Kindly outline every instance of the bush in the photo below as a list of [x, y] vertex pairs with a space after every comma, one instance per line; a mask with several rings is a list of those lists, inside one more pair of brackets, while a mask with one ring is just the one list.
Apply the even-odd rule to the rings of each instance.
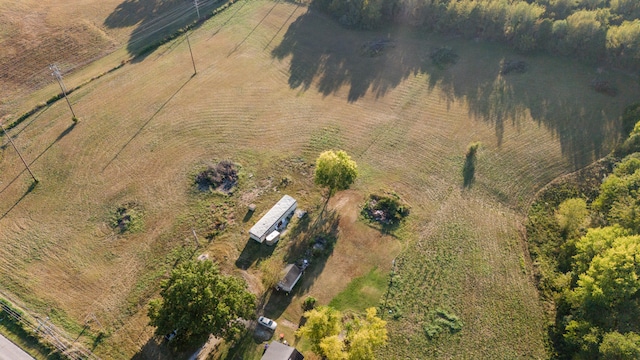
[[617, 88], [608, 81], [607, 80], [599, 79], [595, 79], [591, 81], [591, 86], [595, 91], [611, 96], [616, 96], [618, 92]]
[[141, 207], [135, 203], [129, 203], [118, 207], [112, 214], [110, 222], [112, 227], [122, 234], [126, 232], [133, 233], [142, 230], [142, 224], [143, 226], [142, 217], [143, 213]]
[[307, 296], [304, 301], [302, 305], [302, 309], [305, 311], [307, 311], [311, 310], [315, 307], [317, 303], [317, 299], [311, 296]]
[[521, 60], [507, 60], [501, 63], [500, 75], [505, 75], [513, 72], [518, 73], [522, 73], [526, 72], [527, 68], [527, 63]]
[[453, 51], [453, 49], [447, 46], [443, 46], [445, 47], [440, 47], [431, 52], [430, 56], [432, 63], [440, 68], [445, 68], [456, 63], [458, 59], [458, 55]]

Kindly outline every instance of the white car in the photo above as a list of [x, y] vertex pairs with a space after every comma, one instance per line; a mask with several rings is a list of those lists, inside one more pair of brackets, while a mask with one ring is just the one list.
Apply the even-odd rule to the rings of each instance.
[[277, 323], [274, 321], [270, 319], [263, 316], [260, 316], [258, 319], [258, 323], [261, 325], [266, 327], [272, 330], [275, 330], [277, 326]]

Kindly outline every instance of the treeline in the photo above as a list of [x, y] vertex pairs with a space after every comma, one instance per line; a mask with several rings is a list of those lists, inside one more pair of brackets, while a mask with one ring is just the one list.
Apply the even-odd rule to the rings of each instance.
[[391, 24], [400, 24], [440, 33], [455, 34], [470, 38], [477, 38], [501, 41], [522, 52], [544, 51], [594, 61], [608, 61], [617, 66], [640, 71], [640, 1], [632, 0], [446, 0], [311, 0], [313, 6], [333, 16], [345, 26], [368, 29], [372, 29]]
[[[611, 156], [561, 182], [554, 184], [544, 191], [530, 209], [527, 224], [527, 236], [539, 287], [543, 296], [552, 307], [553, 320], [549, 330], [554, 359], [640, 359], [640, 263], [640, 120], [633, 128], [629, 137]], [[626, 116], [640, 115], [640, 104], [627, 111]]]

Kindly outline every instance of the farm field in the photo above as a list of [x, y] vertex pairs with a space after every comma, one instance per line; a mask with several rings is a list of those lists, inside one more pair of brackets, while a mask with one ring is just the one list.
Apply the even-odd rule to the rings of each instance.
[[[584, 166], [608, 153], [618, 139], [622, 109], [639, 96], [638, 82], [620, 73], [545, 56], [520, 56], [495, 44], [415, 34], [405, 28], [383, 33], [347, 30], [320, 14], [293, 3], [262, 0], [243, 0], [199, 26], [189, 37], [197, 70], [195, 77], [185, 37], [180, 37], [73, 92], [69, 97], [80, 122], [74, 124], [64, 100], [45, 107], [9, 132], [39, 181], [35, 187], [5, 135], [2, 139], [0, 168], [0, 287], [30, 308], [45, 316], [102, 358], [166, 357], [153, 339], [144, 307], [174, 263], [183, 257], [206, 253], [227, 273], [244, 277], [255, 294], [264, 293], [261, 275], [269, 259], [292, 259], [312, 231], [296, 219], [282, 242], [273, 250], [261, 249], [248, 239], [247, 230], [284, 192], [295, 197], [314, 222], [322, 205], [322, 191], [312, 185], [313, 161], [322, 150], [344, 148], [358, 164], [361, 175], [351, 189], [333, 196], [323, 230], [337, 234], [337, 243], [329, 257], [313, 264], [292, 296], [263, 296], [264, 314], [275, 319], [290, 339], [302, 314], [300, 303], [310, 294], [326, 305], [333, 300], [342, 308], [360, 310], [364, 305], [351, 303], [346, 292], [364, 291], [366, 303], [379, 296], [391, 341], [379, 354], [380, 359], [469, 358], [547, 358], [545, 347], [545, 315], [537, 294], [522, 234], [522, 222], [533, 195], [554, 178]], [[412, 207], [406, 223], [393, 234], [382, 234], [359, 218], [360, 208], [369, 192], [394, 191]], [[203, 165], [228, 158], [241, 166], [241, 180], [232, 197], [196, 192], [192, 178]], [[113, 211], [125, 204], [135, 204], [143, 214], [143, 227], [136, 233], [120, 235], [110, 225]], [[2, 103], [6, 123], [58, 91], [51, 83], [38, 91], [47, 97]], [[473, 185], [464, 188], [462, 170], [468, 144], [480, 141]], [[114, 56], [129, 59], [126, 43], [142, 19], [113, 32]], [[588, 84], [599, 70], [622, 90], [615, 98], [595, 93]], [[426, 336], [442, 312], [458, 316], [462, 330]], [[460, 56], [457, 63], [443, 69], [431, 63], [430, 52], [446, 44]], [[529, 69], [523, 74], [499, 75], [501, 60], [525, 59]], [[380, 56], [371, 57], [362, 51], [362, 45], [380, 38], [392, 41]], [[108, 1], [95, 13], [95, 22], [103, 25], [118, 2]], [[222, 213], [226, 228], [210, 241], [203, 236]], [[244, 358], [259, 358], [260, 345], [248, 341], [236, 351], [244, 351]], [[94, 75], [90, 65], [69, 76], [71, 84]], [[131, 13], [148, 2], [124, 2]], [[259, 205], [254, 217], [246, 215], [247, 204]], [[110, 52], [106, 42], [89, 58]], [[201, 235], [195, 252], [191, 228]], [[391, 286], [381, 285], [380, 276], [391, 277]], [[16, 14], [27, 11], [14, 1]]]

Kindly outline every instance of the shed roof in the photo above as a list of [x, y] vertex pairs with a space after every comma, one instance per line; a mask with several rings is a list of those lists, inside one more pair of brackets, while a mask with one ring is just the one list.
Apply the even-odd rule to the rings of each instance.
[[295, 199], [288, 195], [284, 195], [257, 223], [250, 229], [250, 233], [262, 239], [263, 237], [272, 226], [276, 222], [296, 203]]
[[266, 351], [262, 356], [261, 360], [293, 360], [304, 359], [304, 357], [293, 347], [288, 346], [276, 341], [272, 341]]
[[290, 264], [285, 267], [284, 271], [285, 275], [282, 281], [280, 281], [278, 285], [284, 288], [292, 288], [295, 284], [303, 270], [295, 264]]

